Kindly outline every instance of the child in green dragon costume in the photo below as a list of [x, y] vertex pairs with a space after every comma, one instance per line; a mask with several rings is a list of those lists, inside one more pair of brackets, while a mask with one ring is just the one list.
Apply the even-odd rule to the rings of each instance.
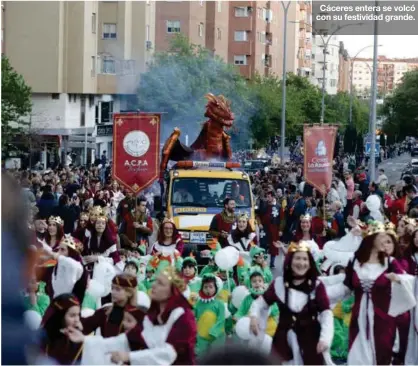
[[[239, 320], [240, 318], [248, 316], [252, 303], [260, 296], [265, 292], [267, 288], [267, 284], [265, 282], [263, 273], [258, 266], [252, 268], [247, 279], [247, 287], [250, 293], [250, 294], [245, 297], [240, 306], [238, 310], [234, 316], [234, 320]], [[270, 308], [270, 314], [267, 323], [266, 334], [273, 336], [276, 330], [278, 322], [278, 318], [279, 310], [277, 304], [273, 304]]]
[[332, 359], [338, 363], [342, 362], [346, 362], [348, 356], [349, 334], [349, 326], [351, 318], [351, 313], [354, 302], [354, 295], [349, 297], [349, 298], [338, 303], [333, 310], [334, 318], [334, 336], [330, 351]]
[[201, 286], [194, 309], [197, 327], [196, 355], [199, 357], [206, 353], [211, 346], [224, 345], [225, 341], [225, 306], [222, 300], [217, 297], [222, 285], [221, 280], [212, 274], [207, 274], [202, 277]]
[[24, 306], [26, 310], [31, 310], [36, 311], [42, 318], [44, 314], [50, 303], [50, 299], [48, 295], [46, 295], [45, 290], [46, 283], [42, 282], [38, 283], [35, 278], [30, 280], [27, 288], [27, 293], [24, 294], [23, 297]]
[[253, 246], [250, 251], [250, 256], [252, 261], [250, 271], [254, 268], [258, 268], [263, 274], [264, 279], [267, 285], [271, 283], [273, 279], [273, 275], [270, 268], [269, 267], [267, 261], [266, 250], [257, 246]]
[[231, 269], [228, 273], [222, 270], [218, 270], [217, 276], [221, 279], [222, 283], [222, 287], [218, 294], [218, 298], [223, 301], [229, 313], [226, 314], [226, 324], [225, 326], [227, 334], [232, 334], [233, 330], [233, 320], [231, 314], [235, 313], [237, 309], [232, 305], [231, 301], [231, 297], [233, 290], [237, 287], [233, 278], [233, 272]]
[[194, 305], [197, 299], [198, 294], [201, 288], [201, 277], [198, 276], [198, 266], [197, 262], [193, 256], [189, 256], [183, 260], [181, 276], [184, 279], [190, 290], [190, 294], [189, 301], [191, 305]]

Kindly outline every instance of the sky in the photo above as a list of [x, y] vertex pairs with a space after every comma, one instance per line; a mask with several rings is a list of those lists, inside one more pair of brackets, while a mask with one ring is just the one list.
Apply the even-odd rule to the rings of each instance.
[[[418, 43], [418, 35], [408, 35], [404, 36], [398, 35], [382, 35], [378, 37], [378, 44], [382, 45], [379, 49], [379, 56], [385, 56], [389, 58], [411, 58], [418, 57], [418, 49], [416, 46]], [[360, 49], [369, 45], [373, 45], [373, 35], [365, 36], [367, 35], [347, 35], [345, 36], [338, 36], [338, 40], [344, 42], [344, 46], [348, 51], [350, 57], [354, 57], [355, 55]], [[370, 47], [362, 52], [358, 57], [368, 58], [373, 56], [373, 47]]]

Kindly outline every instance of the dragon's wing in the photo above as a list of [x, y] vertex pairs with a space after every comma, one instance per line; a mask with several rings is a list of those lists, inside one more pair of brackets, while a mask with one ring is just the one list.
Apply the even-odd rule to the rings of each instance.
[[170, 136], [166, 141], [162, 150], [162, 158], [161, 162], [160, 169], [161, 174], [165, 174], [164, 173], [170, 160], [175, 161], [180, 161], [188, 159], [193, 153], [193, 149], [186, 146], [181, 143], [179, 139], [181, 133], [179, 129], [175, 128], [173, 132]]

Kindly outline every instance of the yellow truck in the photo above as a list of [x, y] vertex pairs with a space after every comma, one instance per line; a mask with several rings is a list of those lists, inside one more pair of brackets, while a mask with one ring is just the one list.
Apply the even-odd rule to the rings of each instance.
[[213, 240], [209, 232], [209, 227], [214, 216], [223, 210], [223, 200], [227, 197], [240, 197], [236, 201], [236, 214], [245, 213], [251, 218], [255, 218], [254, 206], [249, 175], [241, 170], [239, 163], [231, 162], [181, 161], [168, 171], [166, 178], [166, 191], [164, 197], [164, 209], [169, 217], [173, 219], [185, 243], [186, 252], [192, 251], [200, 263], [205, 256], [200, 251], [209, 249], [207, 245]]

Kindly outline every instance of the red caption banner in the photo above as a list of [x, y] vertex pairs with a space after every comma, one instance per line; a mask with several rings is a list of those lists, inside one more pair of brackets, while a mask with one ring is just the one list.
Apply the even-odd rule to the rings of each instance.
[[312, 126], [304, 125], [304, 177], [305, 181], [324, 194], [331, 186], [333, 170], [333, 162], [334, 150], [337, 132], [337, 127], [333, 126]]
[[112, 170], [113, 178], [128, 189], [135, 193], [139, 192], [151, 185], [159, 176], [160, 150], [160, 127], [161, 115], [157, 113], [123, 113], [114, 115], [113, 144], [113, 163]]

